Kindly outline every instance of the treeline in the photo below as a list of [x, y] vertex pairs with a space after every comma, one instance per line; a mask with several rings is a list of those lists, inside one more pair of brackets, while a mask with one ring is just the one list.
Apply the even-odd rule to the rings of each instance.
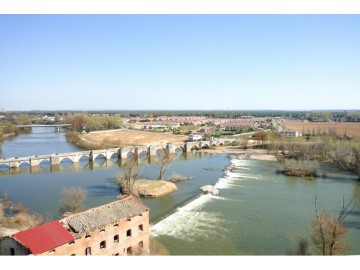
[[10, 122], [6, 121], [0, 121], [0, 140], [7, 136], [11, 135], [15, 135], [19, 134], [19, 130], [16, 126], [16, 125]]
[[80, 132], [86, 131], [87, 132], [101, 130], [117, 129], [122, 127], [123, 123], [122, 118], [118, 116], [110, 115], [95, 115], [80, 114], [76, 115], [67, 115], [65, 119], [66, 123], [71, 124], [71, 128], [73, 131]]
[[155, 111], [137, 110], [127, 111], [121, 110], [99, 111], [92, 110], [84, 111], [67, 111], [21, 111], [7, 112], [2, 115], [14, 118], [18, 124], [25, 124], [24, 121], [28, 124], [30, 119], [33, 122], [45, 115], [54, 117], [56, 122], [66, 118], [70, 115], [76, 115], [80, 114], [89, 115], [104, 115], [124, 117], [139, 117], [146, 118], [164, 116], [205, 116], [211, 118], [241, 118], [242, 116], [265, 117], [282, 117], [294, 119], [306, 119], [310, 121], [315, 121], [356, 122], [360, 121], [360, 111], [293, 111], [271, 110], [177, 110], [173, 111], [167, 110], [159, 110]]
[[347, 171], [351, 171], [360, 176], [360, 139], [346, 140], [340, 140], [334, 137], [328, 136], [320, 136], [322, 137], [308, 138], [301, 137], [295, 138], [268, 137], [268, 149], [278, 151], [281, 153], [281, 157], [298, 159], [299, 160], [313, 160], [342, 169]]

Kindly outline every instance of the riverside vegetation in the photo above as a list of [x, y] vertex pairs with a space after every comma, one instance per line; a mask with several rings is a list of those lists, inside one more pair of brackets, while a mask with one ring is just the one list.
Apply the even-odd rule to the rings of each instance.
[[[277, 152], [279, 161], [288, 158], [302, 161], [296, 164], [300, 167], [292, 166], [297, 163], [288, 163], [288, 168], [287, 173], [292, 174], [307, 174], [308, 171], [312, 176], [316, 176], [316, 173], [314, 169], [314, 163], [308, 162], [309, 160], [318, 162], [325, 165], [335, 167], [347, 171], [351, 171], [360, 177], [360, 139], [355, 139], [349, 140], [345, 138], [339, 139], [333, 136], [325, 136], [309, 137], [305, 138], [301, 137], [295, 138], [285, 138], [275, 137], [273, 134], [267, 137], [268, 149]], [[291, 170], [291, 168], [299, 168], [299, 173], [295, 170]]]

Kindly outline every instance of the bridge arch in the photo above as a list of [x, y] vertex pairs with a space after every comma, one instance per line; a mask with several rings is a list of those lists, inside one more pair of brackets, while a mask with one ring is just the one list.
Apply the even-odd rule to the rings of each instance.
[[39, 166], [42, 168], [47, 168], [51, 166], [51, 162], [50, 159], [43, 159], [39, 160]]
[[72, 165], [74, 161], [69, 157], [61, 157], [63, 158], [59, 158], [59, 163], [62, 167], [66, 168]]
[[138, 158], [141, 160], [146, 160], [144, 159], [148, 158], [149, 154], [148, 156], [148, 151], [144, 150], [142, 150], [142, 151], [138, 153]]
[[19, 162], [19, 167], [30, 167], [31, 165], [30, 161], [26, 160], [22, 161]]
[[158, 159], [162, 159], [166, 156], [167, 152], [167, 149], [164, 147], [160, 147], [158, 148], [157, 148], [155, 152], [156, 154], [156, 158]]
[[96, 153], [98, 154], [93, 154], [93, 159], [94, 161], [98, 159], [102, 159], [100, 160], [105, 159], [106, 161], [106, 154], [104, 153]]
[[201, 147], [203, 149], [209, 149], [210, 148], [209, 144], [205, 143], [206, 144], [202, 144]]
[[190, 150], [199, 150], [201, 149], [197, 146], [199, 145], [194, 144], [192, 146], [191, 144]]
[[127, 159], [135, 159], [136, 157], [135, 153], [133, 151], [129, 151], [127, 154]]
[[85, 162], [89, 162], [90, 160], [90, 156], [88, 155], [84, 155], [86, 154], [82, 155], [80, 157], [80, 155], [76, 157], [74, 157], [73, 162], [80, 162], [84, 163]]
[[90, 156], [87, 155], [84, 155], [76, 157], [76, 161], [75, 159], [74, 157], [74, 162], [78, 162], [81, 166], [86, 167], [90, 162]]
[[5, 172], [9, 170], [10, 168], [10, 164], [7, 164], [4, 163], [0, 164], [0, 172]]

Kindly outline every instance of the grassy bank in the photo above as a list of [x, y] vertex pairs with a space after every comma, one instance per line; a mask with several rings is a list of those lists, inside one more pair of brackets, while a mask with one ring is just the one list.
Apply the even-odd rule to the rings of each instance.
[[83, 139], [77, 132], [73, 131], [69, 131], [66, 133], [66, 137], [69, 142], [85, 150], [94, 150], [98, 149], [115, 148], [121, 146], [121, 142], [116, 140], [111, 140], [107, 138], [103, 139], [100, 143], [95, 142], [91, 142]]

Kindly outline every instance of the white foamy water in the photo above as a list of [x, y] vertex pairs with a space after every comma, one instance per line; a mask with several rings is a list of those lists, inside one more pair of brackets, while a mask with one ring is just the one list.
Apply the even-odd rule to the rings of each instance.
[[[203, 195], [184, 206], [177, 209], [177, 211], [163, 220], [151, 227], [151, 235], [155, 237], [162, 235], [170, 236], [189, 241], [192, 241], [200, 235], [207, 238], [214, 237], [221, 235], [225, 229], [218, 224], [224, 221], [220, 213], [217, 213], [202, 211], [203, 207], [212, 200], [229, 200], [221, 196], [221, 192], [219, 196], [213, 196], [209, 194]], [[229, 189], [242, 187], [238, 184], [245, 179], [242, 178], [253, 178], [255, 179], [253, 175], [246, 173], [240, 171], [249, 164], [248, 160], [233, 160], [231, 162], [231, 169], [226, 171], [224, 177], [220, 178], [214, 187], [218, 189]]]
[[218, 225], [221, 220], [221, 213], [211, 213], [202, 211], [203, 205], [212, 200], [223, 200], [223, 198], [207, 194], [201, 196], [182, 207], [178, 208], [176, 212], [158, 223], [151, 227], [151, 236], [156, 237], [160, 235], [165, 235], [189, 241], [193, 240], [195, 236], [203, 235], [207, 238], [213, 237], [219, 234]]

